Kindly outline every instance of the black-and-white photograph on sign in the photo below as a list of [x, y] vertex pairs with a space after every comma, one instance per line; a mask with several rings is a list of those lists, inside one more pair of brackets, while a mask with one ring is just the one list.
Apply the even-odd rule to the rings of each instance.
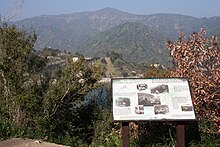
[[155, 105], [154, 108], [155, 114], [165, 114], [169, 112], [169, 108], [168, 105]]
[[154, 95], [146, 93], [137, 93], [138, 95], [138, 105], [149, 106], [153, 106], [157, 104], [160, 104], [160, 99], [158, 95]]
[[135, 79], [123, 78], [112, 79], [112, 86], [113, 108], [113, 121], [125, 121], [132, 120], [130, 121], [143, 120], [190, 120], [195, 119], [195, 114], [190, 91], [188, 80], [184, 78], [169, 78], [147, 79], [143, 79], [139, 78]]

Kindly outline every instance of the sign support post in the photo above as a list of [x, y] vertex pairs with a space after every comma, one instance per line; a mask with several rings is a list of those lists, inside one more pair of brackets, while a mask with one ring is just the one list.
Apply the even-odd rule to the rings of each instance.
[[176, 130], [177, 138], [177, 146], [180, 147], [185, 147], [185, 125], [181, 122], [182, 123], [178, 123], [177, 126]]
[[122, 122], [122, 135], [123, 147], [130, 147], [129, 134], [129, 122]]

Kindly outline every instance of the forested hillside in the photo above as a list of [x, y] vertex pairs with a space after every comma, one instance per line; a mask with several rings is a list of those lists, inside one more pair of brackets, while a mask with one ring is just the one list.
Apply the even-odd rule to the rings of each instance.
[[[219, 25], [220, 21], [220, 17], [204, 18], [198, 18], [189, 16], [174, 14], [162, 14], [142, 15], [130, 14], [116, 9], [106, 8], [97, 11], [93, 11], [69, 14], [57, 15], [44, 15], [26, 19], [15, 22], [16, 25], [27, 29], [34, 28], [38, 36], [38, 39], [35, 44], [35, 48], [38, 50], [42, 50], [43, 48], [48, 47], [69, 51], [73, 53], [78, 52], [87, 55], [95, 55], [100, 56], [106, 54], [106, 50], [117, 52], [123, 55], [126, 60], [145, 63], [154, 62], [159, 62], [169, 66], [167, 52], [162, 44], [167, 41], [177, 39], [180, 31], [183, 31], [187, 36], [192, 32], [197, 31], [202, 27], [207, 31], [207, 35], [220, 35], [220, 29]], [[128, 30], [129, 25], [131, 29], [126, 33], [126, 26]], [[147, 36], [144, 32], [148, 32]], [[104, 40], [100, 40], [102, 36]], [[146, 52], [142, 53], [144, 49]], [[120, 40], [117, 43], [116, 40]]]
[[78, 48], [78, 52], [80, 52], [86, 56], [94, 56], [103, 57], [107, 53], [113, 51], [121, 54], [126, 61], [137, 63], [160, 63], [165, 65], [169, 65], [169, 55], [167, 50], [164, 45], [166, 42], [165, 36], [156, 30], [152, 29], [148, 27], [142, 23], [138, 22], [128, 22], [121, 25], [115, 27], [106, 31], [95, 36], [79, 49]]

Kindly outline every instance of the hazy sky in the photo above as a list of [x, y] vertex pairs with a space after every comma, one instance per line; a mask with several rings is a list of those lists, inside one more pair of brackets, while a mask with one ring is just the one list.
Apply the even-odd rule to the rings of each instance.
[[0, 0], [0, 12], [1, 18], [5, 18], [7, 19], [15, 14], [17, 15], [10, 20], [14, 21], [30, 17], [42, 15], [55, 15], [72, 13], [77, 12], [89, 11], [93, 11], [101, 9], [107, 7], [109, 7], [125, 11], [130, 13], [137, 14], [143, 14], [145, 15], [159, 13], [170, 13], [188, 15], [198, 17], [205, 17], [220, 16], [220, 0]]

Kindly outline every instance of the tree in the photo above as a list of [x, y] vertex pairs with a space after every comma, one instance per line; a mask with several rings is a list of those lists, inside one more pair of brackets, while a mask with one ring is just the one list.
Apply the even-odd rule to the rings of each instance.
[[[37, 38], [35, 33], [31, 34], [27, 34], [24, 30], [20, 30], [13, 25], [11, 26], [4, 24], [0, 27], [0, 128], [15, 128], [21, 129], [25, 132], [32, 131], [33, 134], [42, 136], [47, 134], [50, 138], [59, 138], [66, 139], [64, 143], [68, 143], [66, 140], [71, 141], [70, 137], [79, 137], [83, 138], [81, 134], [86, 134], [86, 130], [82, 128], [91, 126], [92, 122], [86, 120], [91, 118], [83, 112], [85, 110], [84, 103], [84, 98], [87, 93], [95, 88], [99, 87], [98, 81], [101, 79], [101, 64], [88, 64], [82, 56], [75, 63], [69, 55], [66, 66], [64, 66], [56, 76], [52, 76], [48, 75], [47, 71], [44, 71], [46, 64], [46, 59], [39, 56], [37, 52], [33, 49], [35, 42]], [[5, 136], [9, 137], [8, 129], [4, 129], [4, 133], [1, 129], [0, 138], [5, 138]], [[88, 122], [82, 125], [82, 122]], [[36, 132], [40, 132], [40, 134], [35, 134]], [[6, 124], [7, 127], [3, 126]]]
[[199, 32], [195, 32], [190, 35], [188, 39], [185, 39], [184, 33], [180, 33], [179, 39], [175, 42], [168, 41], [166, 45], [169, 50], [170, 50], [170, 54], [173, 59], [175, 69], [171, 73], [171, 77], [185, 77], [189, 78], [190, 83], [192, 92], [193, 101], [195, 108], [196, 114], [199, 120], [204, 121], [207, 127], [202, 131], [209, 131], [220, 132], [220, 127], [219, 129], [220, 121], [220, 112], [217, 110], [220, 110], [220, 55], [219, 44], [216, 36], [206, 37], [205, 36], [206, 31], [202, 28]]
[[31, 79], [30, 73], [28, 71], [27, 59], [28, 59], [33, 50], [34, 44], [37, 38], [35, 32], [31, 35], [27, 34], [24, 30], [18, 30], [15, 25], [10, 26], [5, 23], [0, 27], [0, 84], [0, 88], [1, 94], [0, 92], [1, 105], [2, 113], [8, 117], [19, 125], [23, 123], [26, 117], [25, 111], [23, 111], [24, 105], [28, 100], [30, 93], [24, 93], [27, 91], [31, 92], [30, 87], [33, 83]]
[[44, 97], [43, 108], [44, 106], [43, 120], [44, 124], [43, 128], [45, 129], [47, 133], [55, 137], [68, 135], [72, 137], [80, 136], [84, 132], [80, 132], [84, 129], [80, 127], [82, 122], [86, 124], [89, 122], [89, 116], [82, 118], [81, 114], [82, 114], [84, 99], [85, 95], [90, 91], [98, 87], [99, 84], [97, 83], [101, 78], [101, 73], [100, 66], [95, 64], [96, 65], [91, 65], [87, 63], [84, 58], [81, 58], [75, 62], [70, 58], [69, 58], [66, 66], [62, 72], [59, 78], [52, 82], [52, 80], [47, 92]]

